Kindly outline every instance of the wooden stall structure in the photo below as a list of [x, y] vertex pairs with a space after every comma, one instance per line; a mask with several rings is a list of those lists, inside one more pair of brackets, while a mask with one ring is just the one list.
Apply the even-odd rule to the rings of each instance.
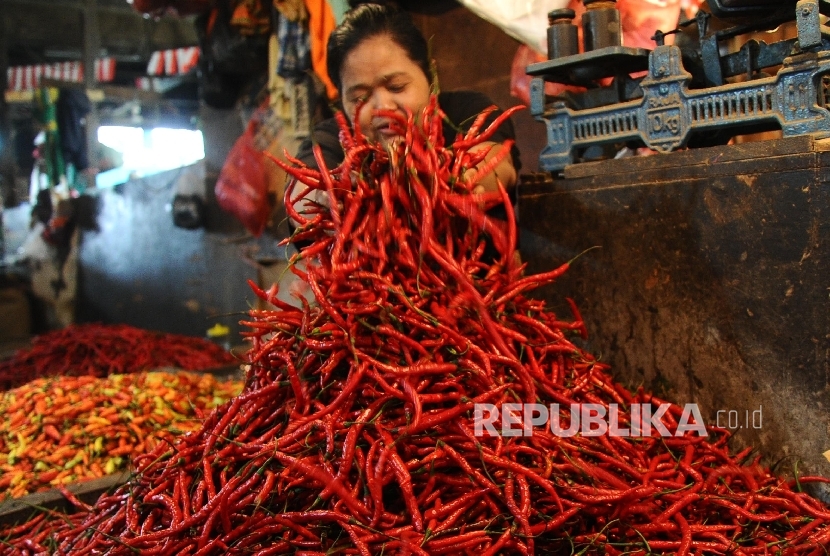
[[599, 247], [578, 258], [564, 278], [542, 293], [556, 311], [568, 315], [564, 297], [573, 297], [581, 308], [591, 334], [588, 349], [610, 363], [615, 376], [632, 388], [640, 386], [675, 403], [697, 403], [706, 421], [733, 429], [733, 447], [756, 445], [765, 456], [765, 462], [781, 472], [792, 471], [798, 461], [798, 471], [830, 476], [830, 464], [823, 454], [830, 448], [830, 257], [830, 141], [804, 136], [570, 165], [561, 179], [543, 175], [524, 176], [519, 195], [522, 255], [534, 273], [552, 268], [590, 247]]

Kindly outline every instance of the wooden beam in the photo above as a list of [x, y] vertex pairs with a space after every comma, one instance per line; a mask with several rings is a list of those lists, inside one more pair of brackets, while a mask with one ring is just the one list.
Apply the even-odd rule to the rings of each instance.
[[86, 0], [83, 15], [84, 77], [84, 83], [88, 89], [92, 87], [96, 84], [95, 61], [99, 57], [100, 45], [100, 33], [97, 0]]
[[[19, 202], [16, 186], [16, 166], [12, 149], [10, 144], [11, 136], [11, 129], [8, 114], [8, 107], [4, 98], [0, 98], [0, 199], [5, 207], [15, 207]], [[0, 50], [0, 90], [5, 91], [7, 87], [8, 47], [6, 38], [8, 34], [5, 28], [6, 22], [4, 3], [0, 2]], [[0, 252], [4, 251], [4, 245], [0, 244]]]
[[[98, 4], [97, 0], [86, 0], [83, 15], [84, 39], [84, 84], [88, 90], [97, 84], [95, 64], [100, 52], [100, 34]], [[99, 121], [96, 103], [91, 103], [89, 112], [85, 118], [85, 125], [87, 152], [88, 167], [95, 168], [98, 164], [98, 143], [97, 136]]]
[[[127, 86], [98, 84], [95, 88], [86, 88], [87, 95], [92, 103], [99, 103], [109, 100], [122, 102], [137, 101], [150, 104], [155, 103], [165, 103], [176, 104], [173, 100], [165, 98], [162, 94], [152, 91], [147, 91]], [[5, 102], [10, 103], [31, 102], [34, 98], [34, 91], [29, 90], [25, 91], [5, 91]], [[45, 78], [41, 80], [41, 85], [45, 87], [66, 88], [83, 88], [85, 84]]]
[[[75, 509], [58, 489], [51, 490], [32, 494], [23, 497], [11, 499], [0, 503], [0, 526], [10, 526], [24, 522], [32, 517], [32, 513], [37, 513], [40, 507], [65, 513], [72, 513]], [[69, 484], [66, 488], [83, 502], [93, 506], [100, 496], [127, 482], [130, 476], [128, 471], [123, 472], [80, 483]]]
[[[0, 0], [5, 8], [4, 23], [11, 65], [26, 65], [68, 60], [82, 60], [85, 51], [84, 20], [88, 18], [88, 0], [77, 0], [67, 3], [49, 0]], [[103, 0], [98, 0], [94, 15], [98, 20], [99, 56], [114, 57], [117, 61], [146, 62], [154, 51], [184, 47], [197, 46], [198, 39], [194, 24], [195, 16], [177, 16], [166, 14], [160, 17], [147, 17], [123, 1], [123, 8], [115, 9]]]
[[6, 104], [21, 103], [28, 103], [34, 101], [34, 91], [30, 90], [24, 91], [10, 91], [6, 90], [4, 96], [4, 101]]
[[[56, 2], [53, 0], [2, 0], [2, 3], [10, 6], [23, 7], [34, 6], [52, 8], [66, 8], [80, 10], [87, 10], [87, 0], [79, 0], [60, 2]], [[140, 13], [135, 10], [126, 2], [124, 2], [124, 7], [110, 6], [97, 6], [98, 13], [114, 13], [123, 14], [127, 12], [133, 12], [140, 16]]]

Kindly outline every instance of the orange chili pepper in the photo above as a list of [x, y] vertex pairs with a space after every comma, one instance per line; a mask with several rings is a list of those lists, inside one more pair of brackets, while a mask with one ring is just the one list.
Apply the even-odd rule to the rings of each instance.
[[57, 441], [61, 441], [62, 436], [55, 426], [50, 424], [48, 424], [43, 427], [43, 431], [47, 436], [53, 440]]
[[136, 373], [131, 375], [113, 375], [107, 378], [83, 377], [59, 377], [36, 380], [19, 388], [0, 394], [0, 413], [7, 417], [0, 427], [0, 476], [0, 497], [17, 496], [78, 480], [95, 478], [125, 468], [132, 458], [155, 446], [162, 437], [170, 438], [174, 430], [192, 430], [200, 425], [196, 410], [213, 408], [241, 391], [242, 382], [219, 382], [214, 377], [185, 373]]

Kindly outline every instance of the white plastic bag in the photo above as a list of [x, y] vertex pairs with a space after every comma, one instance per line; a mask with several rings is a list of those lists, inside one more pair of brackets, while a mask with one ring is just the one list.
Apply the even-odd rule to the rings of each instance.
[[547, 33], [548, 19], [547, 14], [554, 9], [566, 8], [569, 4], [569, 0], [459, 0], [460, 3], [484, 19], [497, 26], [509, 35], [539, 52], [547, 53]]
[[[571, 8], [576, 12], [575, 24], [580, 25], [582, 14], [585, 10], [583, 2], [574, 0], [459, 0], [460, 3], [479, 16], [500, 28], [509, 35], [542, 54], [547, 55], [547, 41], [548, 13], [554, 9]], [[618, 0], [617, 7], [620, 11], [623, 34], [623, 45], [633, 47], [653, 49], [655, 44], [651, 38], [656, 30], [669, 31], [676, 27], [681, 8], [681, 0]], [[674, 37], [670, 34], [666, 39], [666, 44], [671, 44]], [[688, 3], [699, 4], [701, 0], [684, 0]]]
[[35, 262], [43, 262], [53, 260], [56, 256], [56, 248], [45, 241], [43, 237], [45, 226], [42, 222], [36, 222], [30, 230], [25, 240], [18, 250], [18, 256], [23, 260]]

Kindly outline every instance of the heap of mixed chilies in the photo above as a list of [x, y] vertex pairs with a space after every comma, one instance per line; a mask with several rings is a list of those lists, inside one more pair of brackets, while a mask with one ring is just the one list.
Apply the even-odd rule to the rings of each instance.
[[[561, 403], [563, 427], [569, 423], [569, 404], [658, 403], [646, 393], [631, 394], [611, 379], [606, 368], [567, 339], [572, 332], [585, 332], [580, 317], [565, 323], [526, 292], [556, 279], [569, 265], [544, 274], [524, 276], [512, 257], [517, 234], [506, 193], [471, 195], [472, 186], [510, 150], [508, 145], [470, 180], [464, 177], [485, 155], [473, 147], [485, 142], [509, 111], [485, 128], [485, 113], [452, 145], [443, 145], [440, 112], [433, 99], [418, 121], [389, 114], [406, 132], [399, 148], [389, 153], [343, 125], [344, 163], [323, 173], [303, 166], [285, 169], [298, 180], [286, 202], [290, 215], [301, 224], [293, 239], [311, 242], [300, 255], [316, 262], [297, 273], [313, 291], [317, 303], [298, 309], [278, 301], [275, 291], [254, 290], [275, 309], [250, 311], [250, 367], [245, 392], [209, 416], [201, 430], [135, 460], [138, 472], [128, 485], [100, 499], [93, 510], [33, 527], [19, 526], [7, 543], [21, 550], [121, 554], [476, 554], [823, 554], [830, 539], [830, 510], [741, 454], [729, 454], [724, 433], [670, 437], [558, 436], [539, 426], [530, 437], [475, 436], [473, 417], [474, 403]], [[290, 202], [311, 188], [326, 192], [327, 204], [299, 215]], [[501, 202], [508, 213], [507, 226], [499, 226], [481, 209]], [[661, 421], [674, 433], [681, 410], [674, 405]], [[481, 258], [488, 241], [499, 251], [495, 261]], [[621, 411], [620, 426], [629, 426], [630, 413]]]
[[0, 501], [112, 474], [124, 470], [133, 457], [153, 448], [160, 442], [168, 442], [177, 435], [200, 429], [202, 416], [242, 391], [242, 381], [220, 381], [210, 374], [154, 371], [110, 376], [103, 378], [91, 376], [60, 376], [36, 379], [20, 387], [0, 393], [0, 472]]

